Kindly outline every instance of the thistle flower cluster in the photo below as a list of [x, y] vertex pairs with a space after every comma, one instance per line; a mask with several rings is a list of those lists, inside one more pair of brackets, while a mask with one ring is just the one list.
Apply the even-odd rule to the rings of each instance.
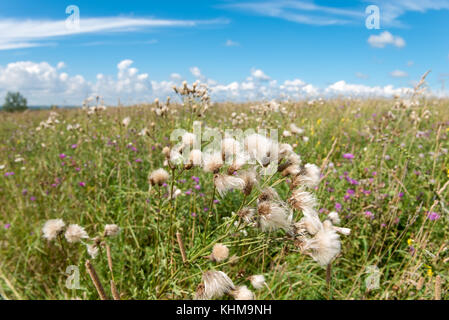
[[[105, 106], [103, 101], [100, 96], [94, 96], [96, 97], [91, 96], [84, 100], [82, 104], [82, 109], [86, 111], [88, 116], [95, 115], [99, 115], [102, 111], [106, 110], [106, 106]], [[94, 101], [95, 101], [95, 105], [89, 105]]]
[[91, 238], [83, 227], [77, 224], [71, 224], [67, 226], [65, 222], [61, 219], [51, 219], [46, 221], [42, 229], [43, 237], [49, 241], [53, 241], [57, 239], [62, 242], [63, 236], [68, 243], [82, 243], [86, 246], [88, 254], [95, 259], [99, 252], [99, 248], [107, 237], [115, 237], [120, 232], [120, 228], [115, 224], [108, 224], [106, 225], [102, 236]]
[[168, 114], [170, 109], [169, 110], [170, 104], [170, 97], [167, 97], [165, 104], [161, 104], [158, 98], [157, 97], [154, 101], [155, 107], [151, 110], [159, 117], [167, 117]]
[[39, 131], [43, 129], [49, 129], [54, 127], [55, 125], [60, 123], [60, 121], [58, 119], [59, 114], [57, 112], [51, 111], [47, 120], [43, 121], [41, 121], [39, 125], [36, 129], [36, 131]]
[[173, 90], [180, 95], [183, 101], [184, 106], [190, 107], [192, 113], [200, 117], [204, 116], [205, 113], [209, 107], [210, 103], [210, 98], [207, 85], [203, 83], [199, 84], [196, 80], [190, 88], [185, 80], [182, 84], [180, 87], [173, 86]]

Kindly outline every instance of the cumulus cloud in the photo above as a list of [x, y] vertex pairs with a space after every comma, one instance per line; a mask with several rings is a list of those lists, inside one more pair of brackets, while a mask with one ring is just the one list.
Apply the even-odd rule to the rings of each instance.
[[261, 81], [267, 81], [271, 79], [271, 78], [264, 73], [261, 69], [257, 69], [253, 68], [251, 71], [251, 76], [255, 79]]
[[392, 77], [399, 78], [408, 77], [408, 73], [404, 71], [400, 70], [395, 70], [390, 73], [390, 74]]
[[368, 39], [368, 43], [373, 47], [379, 48], [383, 48], [388, 45], [392, 45], [396, 47], [401, 48], [405, 46], [406, 44], [405, 40], [401, 37], [392, 35], [389, 31], [385, 31], [378, 35], [371, 35]]
[[[179, 85], [183, 78], [179, 73], [172, 73], [167, 80], [158, 81], [150, 78], [149, 73], [139, 71], [132, 60], [126, 59], [117, 63], [115, 75], [97, 74], [93, 81], [88, 81], [81, 75], [70, 75], [62, 70], [65, 64], [61, 62], [54, 66], [46, 62], [21, 61], [8, 64], [0, 67], [0, 100], [4, 97], [7, 91], [19, 91], [27, 97], [30, 105], [48, 105], [52, 104], [67, 105], [80, 105], [85, 98], [92, 95], [101, 95], [107, 104], [116, 105], [119, 99], [121, 103], [129, 104], [153, 101], [155, 98], [164, 99], [168, 96], [176, 99], [176, 95], [171, 88], [175, 85]], [[406, 88], [396, 88], [391, 85], [374, 87], [358, 84], [351, 84], [344, 81], [338, 81], [324, 88], [320, 88], [299, 78], [290, 79], [279, 82], [266, 75], [263, 70], [254, 68], [249, 71], [250, 75], [241, 81], [232, 81], [228, 83], [220, 83], [203, 75], [198, 67], [192, 67], [190, 70], [193, 75], [199, 77], [199, 81], [208, 85], [212, 101], [246, 101], [280, 99], [288, 99], [297, 100], [338, 95], [353, 96], [389, 96], [405, 93]]]
[[325, 89], [325, 93], [333, 95], [339, 95], [362, 96], [382, 96], [386, 97], [396, 95], [400, 95], [405, 94], [408, 90], [408, 88], [396, 88], [392, 85], [388, 85], [383, 87], [379, 86], [370, 87], [365, 85], [355, 84], [349, 84], [342, 80], [329, 86]]

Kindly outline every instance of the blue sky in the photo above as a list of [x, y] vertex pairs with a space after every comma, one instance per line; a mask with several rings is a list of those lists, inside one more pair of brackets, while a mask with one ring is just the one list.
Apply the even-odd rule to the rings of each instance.
[[[442, 94], [442, 80], [446, 80], [449, 88], [449, 0], [349, 1], [177, 1], [22, 1], [0, 2], [0, 98], [9, 90], [21, 90], [33, 104], [78, 104], [89, 94], [100, 94], [111, 104], [119, 98], [126, 102], [139, 102], [170, 94], [172, 85], [184, 80], [208, 83], [216, 99], [267, 99], [279, 97], [308, 98], [329, 94], [372, 95], [390, 95], [410, 86], [426, 71], [432, 69], [427, 81], [435, 94]], [[370, 5], [377, 5], [380, 11], [380, 29], [367, 29], [365, 8]], [[65, 27], [67, 5], [76, 5], [80, 11], [80, 28], [75, 30]]]

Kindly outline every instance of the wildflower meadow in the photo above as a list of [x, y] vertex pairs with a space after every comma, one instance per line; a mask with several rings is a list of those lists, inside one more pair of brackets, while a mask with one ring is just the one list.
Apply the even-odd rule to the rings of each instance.
[[330, 300], [351, 299], [447, 299], [448, 268], [449, 158], [449, 101], [420, 94], [424, 78], [408, 96], [392, 98], [358, 98], [342, 97], [298, 101], [280, 100], [240, 103], [212, 101], [206, 85], [197, 82], [172, 88], [176, 98], [124, 107], [104, 104], [100, 96], [85, 100], [82, 108], [41, 110], [29, 110], [19, 113], [0, 112], [0, 295], [5, 299], [153, 299], [168, 300], [191, 299], [281, 300], [316, 299]]

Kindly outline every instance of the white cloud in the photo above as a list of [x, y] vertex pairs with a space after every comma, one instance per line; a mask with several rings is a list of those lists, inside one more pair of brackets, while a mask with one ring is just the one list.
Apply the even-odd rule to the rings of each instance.
[[387, 45], [392, 45], [401, 48], [405, 46], [405, 41], [402, 37], [392, 35], [389, 31], [385, 31], [378, 35], [371, 35], [368, 39], [368, 43], [373, 47], [379, 48], [383, 48]]
[[394, 88], [393, 85], [388, 85], [383, 87], [377, 86], [372, 87], [364, 85], [354, 84], [349, 84], [342, 80], [329, 86], [324, 90], [326, 94], [337, 95], [364, 96], [389, 96], [405, 94], [408, 88]]
[[117, 17], [108, 17], [86, 18], [81, 17], [80, 22], [80, 28], [67, 28], [65, 20], [34, 20], [0, 19], [0, 50], [4, 50], [22, 48], [26, 48], [45, 45], [42, 41], [79, 34], [88, 34], [106, 32], [130, 32], [147, 28], [174, 27], [194, 27], [203, 24], [218, 24], [229, 23], [229, 21], [224, 19], [204, 20], [176, 20], [145, 18]]
[[[154, 98], [165, 99], [168, 95], [175, 99], [176, 95], [172, 89], [173, 85], [178, 85], [182, 79], [181, 75], [177, 73], [172, 73], [168, 80], [157, 81], [150, 78], [149, 73], [139, 71], [132, 60], [126, 59], [118, 62], [115, 76], [98, 73], [93, 81], [88, 81], [81, 75], [70, 75], [66, 72], [62, 72], [61, 63], [53, 66], [46, 62], [21, 61], [7, 64], [6, 66], [0, 66], [0, 100], [4, 97], [7, 91], [20, 91], [28, 100], [30, 105], [40, 105], [61, 104], [79, 105], [88, 95], [101, 95], [108, 104], [116, 105], [118, 100], [125, 104], [154, 101]], [[220, 83], [203, 75], [198, 67], [192, 67], [190, 71], [194, 74], [201, 77], [200, 82], [208, 84], [212, 101], [241, 101], [270, 100], [274, 98], [296, 100], [339, 95], [350, 96], [391, 96], [397, 94], [403, 94], [408, 88], [398, 88], [391, 85], [374, 87], [358, 84], [351, 84], [344, 81], [338, 81], [324, 88], [319, 88], [299, 78], [291, 79], [280, 82], [267, 76], [261, 69], [250, 69], [250, 75], [241, 81], [232, 81], [228, 83]]]
[[430, 10], [445, 10], [449, 9], [449, 0], [376, 0], [364, 1], [360, 4], [345, 7], [344, 9], [336, 7], [318, 5], [312, 0], [305, 1], [295, 0], [267, 0], [263, 2], [241, 2], [222, 5], [221, 7], [229, 9], [233, 9], [268, 17], [277, 18], [296, 23], [321, 26], [343, 25], [348, 24], [359, 25], [366, 20], [365, 9], [368, 5], [373, 4], [378, 5], [380, 9], [382, 27], [401, 27], [405, 25], [398, 19], [408, 12], [417, 12], [422, 14]]
[[369, 76], [365, 74], [360, 72], [356, 72], [355, 75], [357, 78], [362, 79], [368, 79], [369, 77]]
[[234, 46], [239, 46], [239, 43], [231, 40], [229, 39], [225, 42], [225, 46], [231, 47]]
[[395, 70], [390, 73], [390, 74], [392, 77], [399, 78], [408, 77], [408, 73], [404, 71], [400, 70]]
[[246, 2], [223, 5], [222, 7], [227, 8], [240, 10], [264, 16], [278, 18], [297, 23], [313, 25], [341, 25], [351, 23], [364, 17], [364, 11], [355, 9], [344, 9], [317, 5], [310, 1], [277, 1], [253, 2]]
[[271, 79], [270, 77], [265, 74], [262, 70], [253, 68], [251, 71], [251, 76], [255, 79], [261, 81], [267, 81]]
[[182, 80], [182, 76], [180, 74], [176, 73], [172, 73], [170, 76], [170, 77], [173, 81], [178, 82]]
[[192, 75], [198, 79], [203, 78], [203, 77], [199, 68], [195, 66], [189, 69]]

